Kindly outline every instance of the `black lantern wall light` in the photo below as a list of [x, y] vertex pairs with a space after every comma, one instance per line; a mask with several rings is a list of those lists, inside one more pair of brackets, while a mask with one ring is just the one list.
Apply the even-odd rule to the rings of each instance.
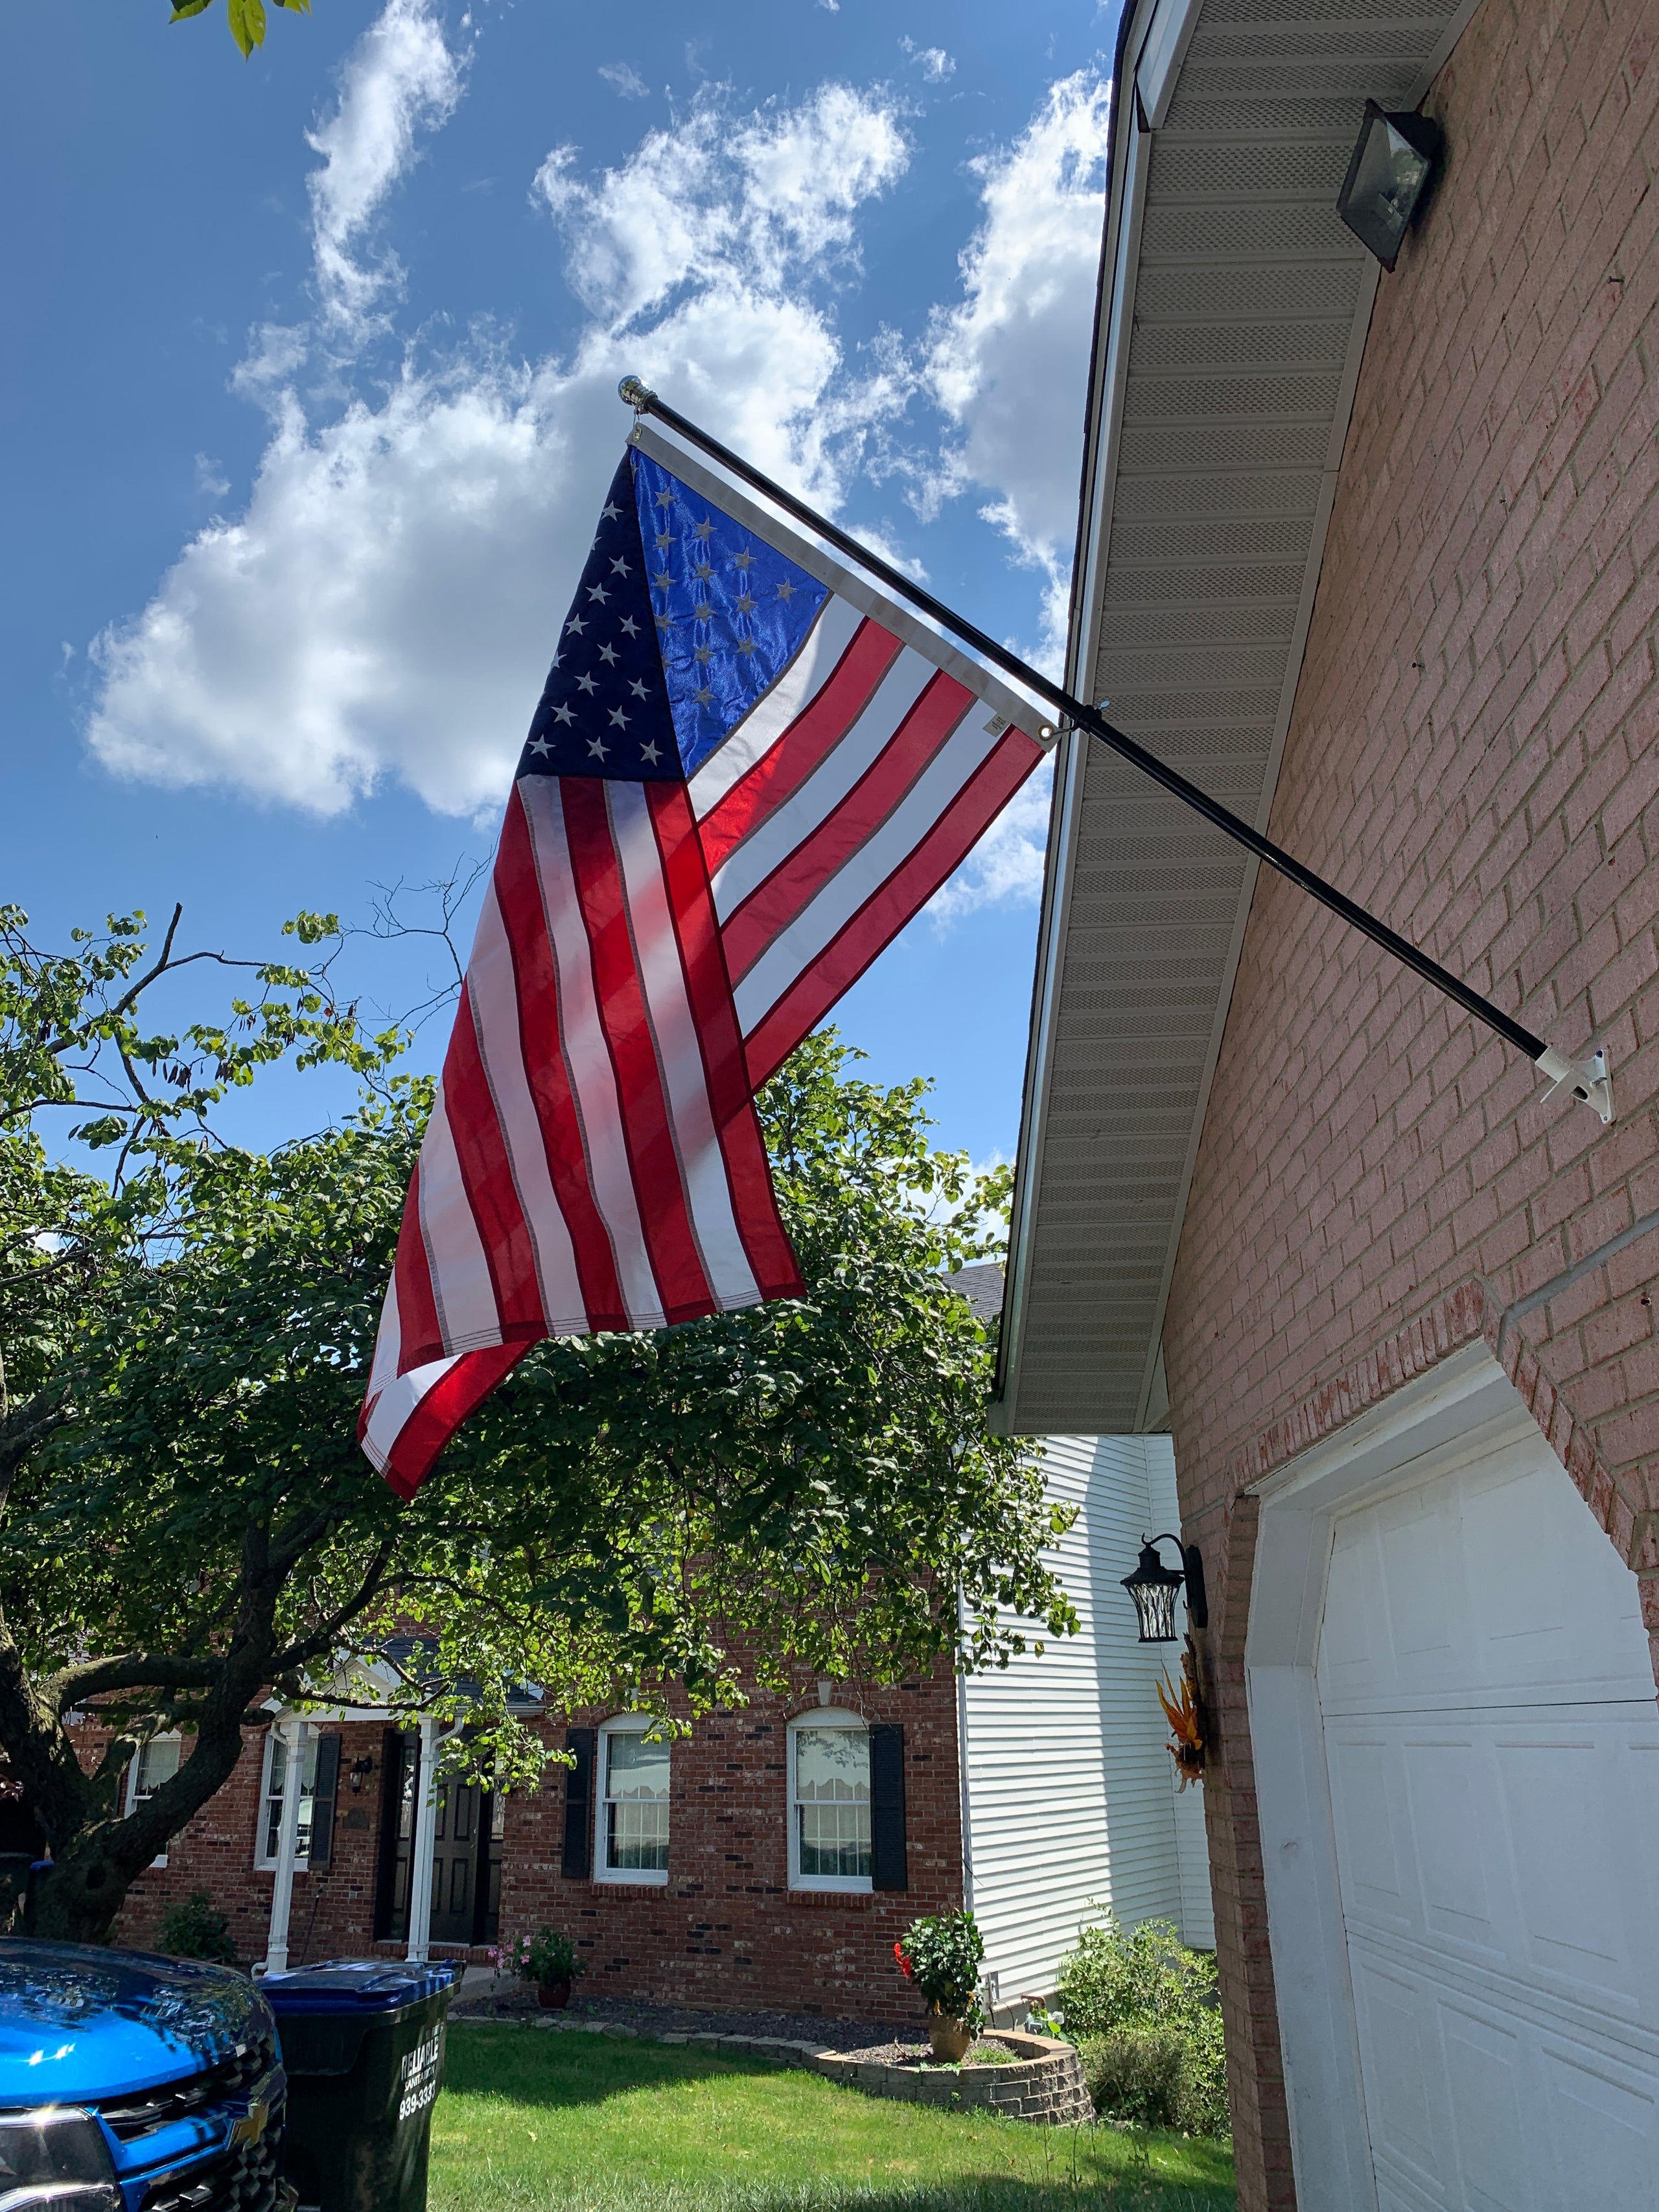
[[[1201, 1558], [1196, 1547], [1183, 1547], [1179, 1538], [1167, 1533], [1152, 1540], [1145, 1537], [1135, 1571], [1122, 1581], [1134, 1601], [1139, 1617], [1139, 1640], [1143, 1643], [1171, 1643], [1177, 1640], [1175, 1626], [1175, 1599], [1184, 1581], [1187, 1587], [1188, 1618], [1200, 1630], [1207, 1626], [1207, 1612]], [[1155, 1547], [1166, 1541], [1175, 1544], [1182, 1559], [1182, 1570], [1165, 1568]]]
[[1388, 270], [1393, 271], [1407, 232], [1425, 210], [1443, 163], [1444, 142], [1442, 129], [1432, 118], [1410, 111], [1384, 111], [1374, 101], [1367, 99], [1361, 131], [1335, 204], [1340, 217]]
[[[1196, 1547], [1183, 1547], [1179, 1538], [1167, 1534], [1151, 1539], [1144, 1539], [1136, 1570], [1122, 1582], [1134, 1601], [1139, 1620], [1139, 1640], [1143, 1643], [1176, 1643], [1175, 1606], [1176, 1594], [1185, 1583], [1188, 1626], [1182, 1661], [1182, 1685], [1178, 1692], [1165, 1675], [1158, 1686], [1158, 1695], [1171, 1734], [1169, 1746], [1182, 1788], [1203, 1779], [1209, 1730], [1200, 1683], [1199, 1662], [1192, 1632], [1207, 1628], [1207, 1607], [1200, 1554]], [[1164, 1566], [1156, 1547], [1164, 1542], [1174, 1543], [1182, 1557], [1181, 1570]]]

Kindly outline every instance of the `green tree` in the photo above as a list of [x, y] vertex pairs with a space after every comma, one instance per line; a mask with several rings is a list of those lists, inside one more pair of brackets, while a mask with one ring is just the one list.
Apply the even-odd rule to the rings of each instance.
[[[696, 1711], [741, 1698], [744, 1666], [775, 1682], [793, 1668], [890, 1680], [944, 1656], [985, 1666], [1023, 1647], [1018, 1615], [1066, 1631], [1072, 1610], [1040, 1555], [1067, 1516], [1048, 1505], [1030, 1449], [985, 1431], [988, 1340], [939, 1271], [982, 1252], [1007, 1184], [929, 1146], [921, 1083], [885, 1089], [859, 1080], [834, 1037], [814, 1038], [766, 1091], [762, 1115], [807, 1296], [660, 1332], [542, 1345], [458, 1436], [412, 1504], [399, 1505], [358, 1453], [355, 1415], [430, 1086], [395, 1072], [396, 1035], [365, 1039], [318, 969], [259, 969], [260, 995], [177, 1036], [142, 1031], [143, 997], [184, 964], [169, 936], [161, 960], [143, 966], [137, 916], [58, 961], [33, 949], [16, 915], [0, 949], [5, 1224], [0, 1334], [14, 1395], [1, 1414], [9, 1454], [0, 1547], [0, 1744], [46, 1825], [55, 1865], [36, 1895], [39, 1931], [100, 1939], [133, 1877], [229, 1776], [261, 1695], [313, 1696], [356, 1662], [381, 1670], [367, 1701], [469, 1717], [471, 1759], [511, 1782], [538, 1771], [543, 1752], [507, 1709], [507, 1686], [534, 1680], [555, 1708], [612, 1697], [661, 1709], [678, 1683]], [[259, 1156], [214, 1140], [212, 1109], [264, 1061], [350, 1065], [368, 1085], [360, 1110], [345, 1124]], [[191, 1741], [177, 1773], [127, 1815], [119, 1788], [129, 1759], [150, 1736], [176, 1728]], [[41, 1115], [77, 1099], [98, 1109], [75, 1126], [110, 1174], [54, 1161], [36, 1132]], [[414, 1620], [435, 1646], [388, 1686], [382, 1647]], [[110, 1732], [94, 1772], [76, 1757], [67, 1716], [93, 1711]], [[331, 917], [295, 925], [313, 945], [331, 934]]]
[[[245, 59], [250, 57], [254, 48], [264, 44], [266, 20], [263, 0], [227, 0], [227, 17], [231, 33]], [[169, 21], [175, 23], [204, 14], [213, 0], [176, 0]], [[277, 7], [308, 15], [310, 12], [310, 0], [274, 0]]]

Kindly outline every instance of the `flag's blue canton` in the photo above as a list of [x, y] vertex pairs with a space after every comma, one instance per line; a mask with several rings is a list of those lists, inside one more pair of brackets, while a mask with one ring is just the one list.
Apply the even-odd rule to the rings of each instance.
[[518, 773], [613, 777], [632, 781], [680, 779], [684, 774], [657, 643], [657, 629], [640, 536], [628, 454], [617, 471], [520, 763]]
[[830, 593], [827, 588], [636, 449], [631, 453], [641, 538], [646, 553], [652, 605], [681, 760], [690, 775], [774, 684], [799, 651]]

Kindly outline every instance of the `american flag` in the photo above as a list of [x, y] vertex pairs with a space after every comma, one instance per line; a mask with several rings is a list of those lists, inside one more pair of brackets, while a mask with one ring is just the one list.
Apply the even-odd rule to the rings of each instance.
[[754, 1102], [757, 1091], [958, 865], [1042, 757], [1041, 712], [889, 596], [641, 424], [618, 467], [521, 757], [431, 1119], [410, 1186], [359, 1428], [368, 1457], [401, 1495], [411, 1495], [455, 1429], [534, 1343], [547, 1336], [653, 1328], [801, 1292], [801, 1279], [777, 1210]]

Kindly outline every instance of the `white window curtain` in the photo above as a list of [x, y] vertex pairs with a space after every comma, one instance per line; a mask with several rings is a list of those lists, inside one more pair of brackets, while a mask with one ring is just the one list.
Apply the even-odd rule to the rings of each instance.
[[[178, 1771], [182, 1759], [182, 1738], [176, 1733], [155, 1737], [143, 1746], [127, 1770], [126, 1810], [129, 1814]], [[164, 1850], [150, 1862], [152, 1867], [161, 1868], [167, 1864], [167, 1855]]]
[[[270, 1870], [276, 1867], [288, 1748], [275, 1728], [267, 1732], [264, 1758], [259, 1823], [254, 1863], [258, 1869]], [[315, 1729], [308, 1731], [301, 1763], [301, 1791], [298, 1818], [295, 1864], [300, 1869], [307, 1866], [319, 1741]]]
[[648, 1717], [630, 1716], [606, 1723], [599, 1734], [600, 1790], [598, 1793], [595, 1868], [600, 1880], [663, 1885], [667, 1880], [670, 1811], [671, 1747], [667, 1740], [648, 1740], [646, 1732], [653, 1724]]
[[853, 1713], [822, 1708], [789, 1724], [789, 1880], [794, 1888], [867, 1892], [872, 1884], [869, 1734], [863, 1719]]

